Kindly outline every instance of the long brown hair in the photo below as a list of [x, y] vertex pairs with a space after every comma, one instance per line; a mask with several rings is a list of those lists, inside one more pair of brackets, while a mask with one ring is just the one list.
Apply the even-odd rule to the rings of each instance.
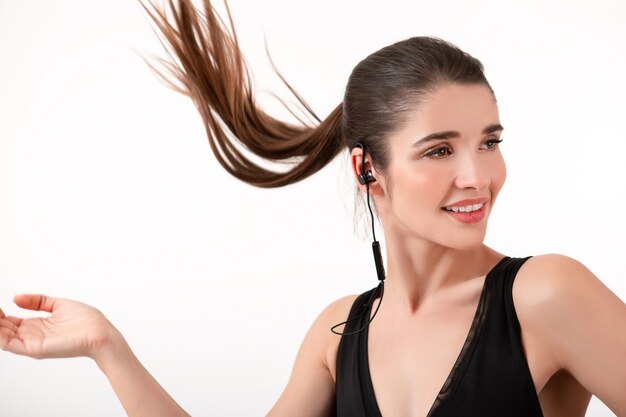
[[[211, 148], [221, 165], [234, 176], [250, 184], [261, 187], [279, 187], [299, 181], [319, 171], [344, 148], [352, 149], [358, 141], [363, 143], [376, 169], [384, 173], [389, 163], [387, 136], [401, 127], [407, 115], [431, 93], [445, 83], [482, 84], [490, 88], [480, 62], [450, 43], [432, 37], [415, 37], [392, 44], [368, 56], [355, 67], [349, 78], [343, 101], [324, 120], [320, 120], [303, 98], [296, 92], [274, 67], [275, 71], [297, 100], [303, 112], [318, 123], [314, 127], [300, 119], [300, 125], [293, 125], [270, 116], [256, 105], [249, 72], [239, 46], [230, 11], [226, 3], [229, 27], [221, 20], [209, 0], [203, 0], [203, 11], [196, 9], [191, 0], [166, 0], [169, 11], [142, 4], [156, 25], [171, 60], [159, 59], [164, 72], [150, 65], [164, 82], [177, 91], [188, 96], [193, 100], [203, 119]], [[290, 162], [294, 167], [286, 172], [272, 171], [253, 161], [247, 152], [270, 161]], [[294, 116], [297, 112], [287, 107]]]

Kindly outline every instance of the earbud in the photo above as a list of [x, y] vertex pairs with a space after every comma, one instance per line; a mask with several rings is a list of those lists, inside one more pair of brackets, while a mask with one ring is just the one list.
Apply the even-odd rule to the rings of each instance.
[[363, 175], [362, 173], [357, 176], [358, 180], [361, 185], [365, 185], [367, 183], [375, 182], [376, 180], [374, 176], [373, 175], [371, 170], [369, 170]]
[[364, 146], [360, 141], [354, 146], [362, 148], [362, 165], [361, 174], [358, 174], [357, 178], [359, 183], [362, 185], [368, 184], [377, 180], [373, 175], [371, 170], [365, 171], [365, 150]]

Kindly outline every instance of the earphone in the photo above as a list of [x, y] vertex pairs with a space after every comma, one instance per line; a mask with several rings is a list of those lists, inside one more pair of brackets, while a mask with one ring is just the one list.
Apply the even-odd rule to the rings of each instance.
[[[368, 170], [365, 175], [362, 173], [358, 174], [358, 180], [361, 185], [363, 185], [367, 184], [371, 182], [375, 182], [376, 180], [374, 176], [373, 175], [371, 170]], [[362, 172], [364, 169], [364, 162], [363, 160], [362, 167], [363, 165]], [[365, 154], [363, 151], [363, 155]]]
[[[359, 183], [366, 186], [367, 202], [368, 207], [371, 217], [372, 232], [373, 238], [372, 247], [377, 275], [379, 282], [378, 286], [371, 294], [365, 307], [361, 313], [349, 320], [347, 320], [332, 327], [331, 331], [338, 335], [349, 335], [358, 333], [367, 328], [377, 314], [383, 299], [384, 291], [385, 272], [383, 264], [382, 256], [379, 242], [376, 239], [374, 224], [374, 219], [373, 212], [370, 205], [369, 184], [376, 181], [371, 170], [365, 171], [365, 147], [363, 143], [357, 142], [354, 147], [360, 147], [362, 151], [361, 172], [357, 177]], [[365, 325], [355, 331], [349, 332], [337, 332], [334, 329], [340, 326], [359, 319], [366, 313], [377, 295], [381, 296], [379, 302], [373, 315]]]

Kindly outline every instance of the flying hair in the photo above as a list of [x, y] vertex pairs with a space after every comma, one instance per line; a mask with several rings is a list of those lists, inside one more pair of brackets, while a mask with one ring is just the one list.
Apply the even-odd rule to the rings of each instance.
[[[204, 0], [202, 12], [195, 8], [191, 0], [167, 0], [165, 10], [150, 3], [140, 2], [155, 25], [162, 44], [170, 59], [157, 59], [160, 69], [148, 62], [151, 68], [166, 85], [192, 99], [202, 118], [211, 148], [219, 163], [233, 176], [252, 185], [260, 187], [280, 187], [300, 181], [320, 170], [342, 150], [341, 132], [342, 104], [338, 105], [325, 120], [321, 121], [306, 102], [284, 78], [272, 63], [274, 70], [296, 99], [300, 106], [299, 110], [310, 119], [318, 122], [317, 126], [312, 126], [296, 116], [296, 112], [283, 102], [284, 106], [300, 121], [300, 125], [290, 124], [270, 116], [257, 106], [249, 70], [239, 46], [231, 14], [227, 2], [228, 25], [220, 18], [209, 0]], [[287, 163], [294, 166], [286, 172], [274, 171], [258, 164], [241, 150], [241, 146], [254, 154], [269, 161]]]

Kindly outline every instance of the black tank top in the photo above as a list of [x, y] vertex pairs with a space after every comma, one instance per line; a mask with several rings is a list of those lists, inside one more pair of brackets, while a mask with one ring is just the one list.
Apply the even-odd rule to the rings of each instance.
[[[429, 412], [427, 417], [543, 417], [542, 412], [521, 343], [519, 322], [512, 302], [512, 286], [516, 273], [528, 258], [515, 258], [505, 257], [486, 275], [476, 312], [462, 349], [448, 377]], [[360, 333], [342, 336], [339, 345], [336, 368], [336, 403], [337, 417], [382, 417], [377, 404], [369, 372], [367, 341], [368, 328]], [[358, 296], [353, 304], [348, 318], [357, 317], [364, 309], [371, 311], [372, 305], [366, 305], [372, 290]], [[371, 314], [364, 314], [361, 318], [346, 325], [344, 332], [354, 331], [366, 324]]]

